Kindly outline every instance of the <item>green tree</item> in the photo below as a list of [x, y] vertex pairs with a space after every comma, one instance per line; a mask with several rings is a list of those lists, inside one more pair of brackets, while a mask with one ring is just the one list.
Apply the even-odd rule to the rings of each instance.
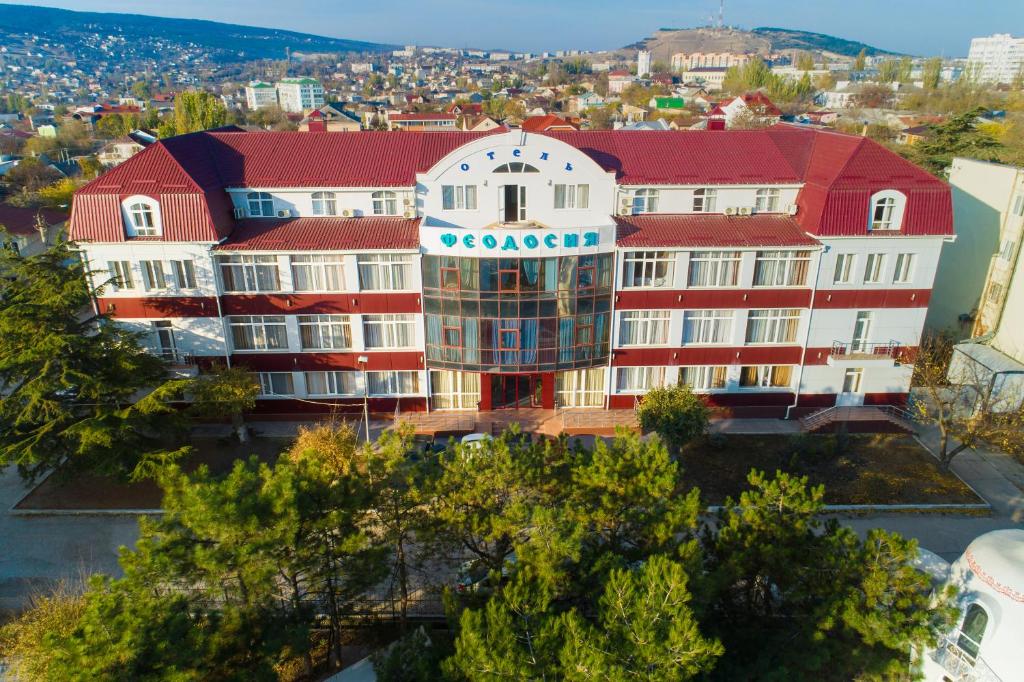
[[123, 136], [140, 127], [140, 118], [136, 115], [111, 114], [103, 117], [95, 124], [95, 130], [99, 136], [109, 139], [115, 139]]
[[901, 69], [900, 62], [896, 60], [886, 60], [878, 64], [878, 80], [883, 83], [891, 83], [899, 80]]
[[814, 56], [809, 52], [801, 51], [797, 57], [795, 65], [798, 70], [805, 71], [809, 71], [814, 69]]
[[144, 102], [152, 98], [152, 84], [147, 80], [137, 80], [132, 84], [131, 91], [132, 95], [137, 99]]
[[1002, 145], [992, 134], [977, 127], [977, 119], [986, 112], [982, 109], [976, 109], [950, 118], [943, 123], [933, 127], [932, 135], [912, 146], [904, 152], [910, 160], [937, 176], [942, 177], [946, 168], [950, 166], [954, 157], [965, 157], [988, 161], [998, 161]]
[[64, 178], [52, 184], [39, 189], [37, 194], [43, 204], [50, 207], [66, 210], [70, 209], [73, 193], [82, 185], [71, 178]]
[[[181, 422], [169, 401], [179, 396], [184, 384], [165, 381], [163, 361], [141, 349], [139, 336], [114, 323], [107, 315], [91, 313], [94, 292], [87, 282], [81, 262], [70, 253], [65, 243], [59, 242], [40, 255], [22, 257], [6, 249], [0, 253], [0, 270], [8, 275], [0, 279], [0, 387], [5, 397], [0, 403], [0, 463], [17, 464], [23, 476], [34, 478], [67, 460], [68, 466], [90, 468], [124, 475], [133, 472], [143, 461], [168, 458], [166, 436]], [[156, 385], [161, 386], [141, 400], [135, 399], [138, 392]]]
[[942, 65], [942, 61], [941, 57], [933, 57], [926, 60], [923, 66], [922, 75], [923, 85], [926, 90], [934, 90], [938, 88], [941, 80]]
[[253, 409], [261, 389], [251, 372], [242, 367], [226, 367], [218, 364], [210, 373], [198, 377], [191, 385], [192, 403], [189, 410], [197, 417], [228, 418], [231, 422], [234, 434], [241, 443], [249, 442], [249, 431], [244, 419], [244, 413]]
[[899, 82], [904, 83], [910, 82], [913, 68], [913, 63], [911, 57], [907, 56], [902, 56], [898, 63], [898, 71], [897, 78]]
[[637, 409], [637, 414], [641, 428], [647, 431], [654, 431], [660, 436], [673, 456], [678, 456], [683, 446], [706, 432], [709, 421], [709, 409], [701, 397], [693, 393], [689, 387], [676, 385], [653, 389], [646, 394]]
[[165, 122], [161, 127], [159, 133], [160, 137], [167, 137], [216, 128], [225, 125], [227, 117], [227, 110], [221, 99], [212, 93], [203, 91], [187, 91], [178, 94], [175, 99], [173, 119]]
[[57, 682], [65, 678], [63, 669], [55, 662], [47, 638], [65, 638], [73, 632], [85, 610], [85, 600], [79, 592], [62, 583], [50, 595], [43, 595], [33, 600], [33, 605], [18, 618], [0, 628], [0, 649], [8, 666], [8, 672], [12, 678], [32, 682]]
[[24, 158], [19, 161], [17, 165], [9, 170], [6, 177], [12, 188], [30, 192], [34, 192], [60, 179], [61, 174], [46, 163], [36, 158]]
[[853, 65], [853, 70], [857, 72], [862, 71], [866, 68], [866, 49], [862, 48], [855, 59]]

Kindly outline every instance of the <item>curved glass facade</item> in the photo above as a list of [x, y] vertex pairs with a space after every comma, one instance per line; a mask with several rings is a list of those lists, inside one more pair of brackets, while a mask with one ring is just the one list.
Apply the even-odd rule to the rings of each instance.
[[422, 259], [427, 363], [429, 367], [481, 372], [524, 373], [585, 368], [607, 364], [610, 347], [611, 306], [613, 283], [613, 254], [600, 254], [539, 258], [484, 258], [426, 255]]

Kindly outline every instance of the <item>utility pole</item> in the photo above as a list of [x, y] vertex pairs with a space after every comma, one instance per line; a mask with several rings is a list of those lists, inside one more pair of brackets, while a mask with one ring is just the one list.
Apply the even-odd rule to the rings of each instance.
[[724, 0], [720, 0], [719, 14], [718, 19], [718, 26], [720, 29], [724, 27]]

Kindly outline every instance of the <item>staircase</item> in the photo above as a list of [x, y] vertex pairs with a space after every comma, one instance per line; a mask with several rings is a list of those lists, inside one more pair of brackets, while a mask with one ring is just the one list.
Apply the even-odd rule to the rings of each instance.
[[807, 433], [832, 432], [841, 423], [851, 430], [866, 431], [870, 430], [887, 431], [897, 431], [909, 434], [917, 433], [914, 417], [908, 410], [892, 405], [873, 405], [871, 406], [834, 406], [817, 411], [799, 420], [802, 430]]

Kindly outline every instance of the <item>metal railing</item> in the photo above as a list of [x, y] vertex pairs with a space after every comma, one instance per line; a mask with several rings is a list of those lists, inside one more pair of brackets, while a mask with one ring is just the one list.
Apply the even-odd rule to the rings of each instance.
[[163, 349], [152, 351], [152, 353], [161, 358], [169, 365], [175, 367], [192, 367], [196, 365], [196, 361], [193, 355], [181, 352], [177, 350]]
[[898, 342], [891, 341], [884, 343], [870, 343], [855, 341], [846, 342], [835, 340], [832, 345], [831, 353], [832, 357], [848, 357], [869, 358], [875, 356], [882, 358], [887, 357], [895, 359], [901, 346]]
[[894, 421], [905, 422], [907, 426], [913, 428], [916, 423], [915, 417], [911, 411], [895, 405], [860, 405], [858, 406], [831, 406], [812, 413], [802, 418], [800, 422], [804, 429], [810, 431], [834, 421], [841, 421], [836, 417], [843, 411], [859, 411], [880, 413]]
[[949, 674], [949, 678], [955, 682], [1002, 682], [1002, 678], [994, 672], [980, 656], [976, 657], [972, 656], [962, 649], [957, 643], [960, 633], [954, 633], [941, 639], [936, 648], [928, 655]]

